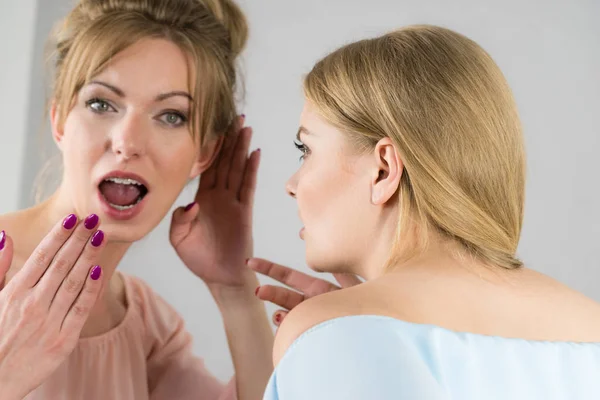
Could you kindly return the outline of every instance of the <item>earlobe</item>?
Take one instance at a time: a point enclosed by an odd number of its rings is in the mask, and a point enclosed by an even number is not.
[[[375,147],[373,154],[375,161],[375,165],[376,171],[373,177],[371,193],[371,202],[376,205],[382,205],[389,201],[397,191],[399,186],[404,167],[401,159],[391,138],[384,138],[379,141]]]

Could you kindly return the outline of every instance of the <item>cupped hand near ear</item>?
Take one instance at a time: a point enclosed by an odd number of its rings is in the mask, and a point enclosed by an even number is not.
[[[170,231],[170,241],[180,258],[188,268],[208,285],[243,286],[247,280],[247,269],[244,261],[252,255],[253,242],[252,237],[252,213],[260,151],[256,150],[248,154],[252,133],[251,127],[243,127],[244,117],[239,117],[231,127],[217,161],[202,174],[194,202],[187,206],[178,208],[173,215]]]

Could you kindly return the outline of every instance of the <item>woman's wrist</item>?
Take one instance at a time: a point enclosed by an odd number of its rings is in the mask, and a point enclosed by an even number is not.
[[[208,288],[219,307],[237,306],[241,304],[247,305],[255,302],[260,305],[261,301],[255,296],[256,289],[259,285],[259,282],[255,272],[249,269],[244,271],[244,275],[240,283],[236,285],[230,285],[218,283],[207,283]]]

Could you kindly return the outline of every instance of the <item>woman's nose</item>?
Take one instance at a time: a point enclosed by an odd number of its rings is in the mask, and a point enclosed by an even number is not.
[[[287,194],[294,198],[296,197],[297,179],[295,173],[287,182],[285,187],[286,189]]]
[[[125,118],[119,126],[115,127],[112,137],[112,150],[116,155],[125,159],[126,160],[138,158],[145,154],[146,148],[146,130],[140,116],[132,116]]]

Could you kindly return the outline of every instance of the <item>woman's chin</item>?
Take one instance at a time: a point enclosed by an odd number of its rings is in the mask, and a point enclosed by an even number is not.
[[[109,203],[100,195],[98,199],[97,209],[101,220],[101,224],[100,228],[104,231],[108,239],[115,242],[131,244],[142,239],[156,228],[168,213],[169,209],[165,207],[157,207],[156,201],[151,201],[150,196],[146,196],[133,207],[126,208],[113,206]]]
[[[329,262],[326,262],[326,258],[313,254],[307,250],[306,257],[306,264],[308,268],[315,272],[320,273],[325,273],[330,272],[329,266]]]
[[[331,253],[333,252],[325,250],[319,251],[311,251],[311,247],[309,243],[307,245],[305,261],[308,268],[313,271],[319,273],[354,273],[352,269],[352,263],[344,257],[341,257],[339,252]]]
[[[140,226],[124,226],[117,223],[112,223],[103,221],[98,229],[102,230],[104,232],[106,239],[110,244],[123,245],[130,245],[144,238],[150,231],[148,228]]]

